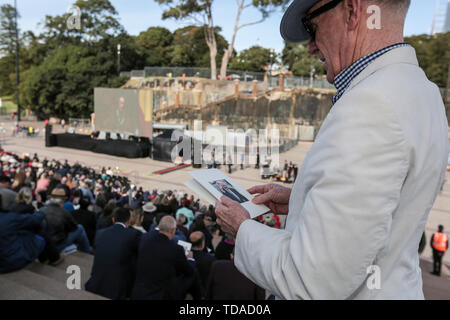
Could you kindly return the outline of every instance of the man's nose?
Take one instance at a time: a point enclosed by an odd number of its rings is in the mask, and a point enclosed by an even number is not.
[[[315,41],[310,41],[309,44],[308,52],[310,55],[314,55],[318,54],[318,50],[319,51]]]

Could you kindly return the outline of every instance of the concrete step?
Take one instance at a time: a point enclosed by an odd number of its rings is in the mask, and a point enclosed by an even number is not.
[[[51,278],[38,274],[26,269],[21,269],[23,270],[3,275],[2,278],[16,283],[20,285],[31,289],[48,296],[55,297],[60,300],[104,300],[104,298],[82,290],[69,290],[65,284]]]
[[[17,283],[4,277],[3,273],[0,277],[0,300],[57,300],[57,298],[47,294],[38,291],[23,285]]]
[[[48,277],[48,278],[53,279],[63,284],[65,284],[67,280],[67,279],[70,275],[66,273],[66,272],[62,270],[49,265],[40,263],[36,261],[28,265],[25,269],[37,274]]]
[[[92,265],[94,260],[94,255],[85,253],[78,251],[70,255],[73,256],[75,256],[80,258],[81,259],[82,259],[88,263]]]
[[[66,255],[64,261],[55,268],[66,272],[68,267],[72,265],[79,266],[81,273],[81,279],[82,287],[84,288],[85,283],[89,280],[92,268],[93,262],[93,256],[83,253],[78,252],[68,255]]]

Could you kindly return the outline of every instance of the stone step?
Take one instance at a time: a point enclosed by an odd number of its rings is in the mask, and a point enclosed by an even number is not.
[[[28,265],[25,269],[35,273],[55,280],[63,284],[65,284],[67,280],[70,275],[66,273],[66,272],[62,270],[49,265],[40,263],[36,261]]]
[[[26,269],[21,269],[23,270],[3,275],[3,278],[16,283],[22,286],[27,287],[38,292],[51,297],[55,297],[60,300],[104,300],[104,298],[82,290],[69,290],[66,285],[66,284],[42,275],[38,274]],[[11,289],[15,291],[15,287]]]
[[[94,260],[94,255],[85,253],[83,252],[78,251],[70,255],[73,256],[75,256],[81,259],[82,259],[88,263],[92,265]]]
[[[57,300],[57,298],[47,294],[38,291],[34,289],[20,284],[6,278],[4,273],[0,277],[0,300]]]
[[[85,283],[89,280],[92,268],[93,262],[93,257],[83,253],[78,252],[68,255],[66,255],[64,261],[56,267],[54,267],[65,272],[69,266],[74,265],[80,267],[82,288],[84,288]]]

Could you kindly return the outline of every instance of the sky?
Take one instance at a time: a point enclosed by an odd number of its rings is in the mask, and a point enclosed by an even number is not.
[[[172,20],[161,20],[163,8],[153,0],[110,0],[115,7],[119,14],[120,21],[130,35],[136,35],[152,26],[162,26],[172,31],[178,28],[188,25],[188,23],[183,24]],[[254,45],[258,45],[268,48],[274,48],[279,54],[284,47],[284,43],[279,33],[279,29],[282,13],[278,12],[260,24],[241,29],[236,40],[235,49],[239,52]],[[37,33],[42,31],[37,24],[43,21],[46,15],[59,15],[65,13],[76,0],[17,0],[17,4],[20,15],[19,23],[20,31],[31,30]],[[413,0],[406,20],[405,31],[406,36],[428,33],[430,32],[435,10],[435,0]],[[222,33],[227,40],[231,40],[237,8],[234,0],[216,0],[213,9],[215,24],[223,29]],[[249,8],[242,14],[241,22],[247,22],[259,19],[259,12],[253,8]],[[13,5],[15,0],[0,0],[0,5],[8,3]]]

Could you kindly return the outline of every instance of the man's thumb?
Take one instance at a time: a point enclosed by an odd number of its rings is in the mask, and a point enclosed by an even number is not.
[[[257,204],[261,204],[266,202],[266,201],[270,200],[269,192],[265,194],[259,195],[253,198],[253,203]]]

